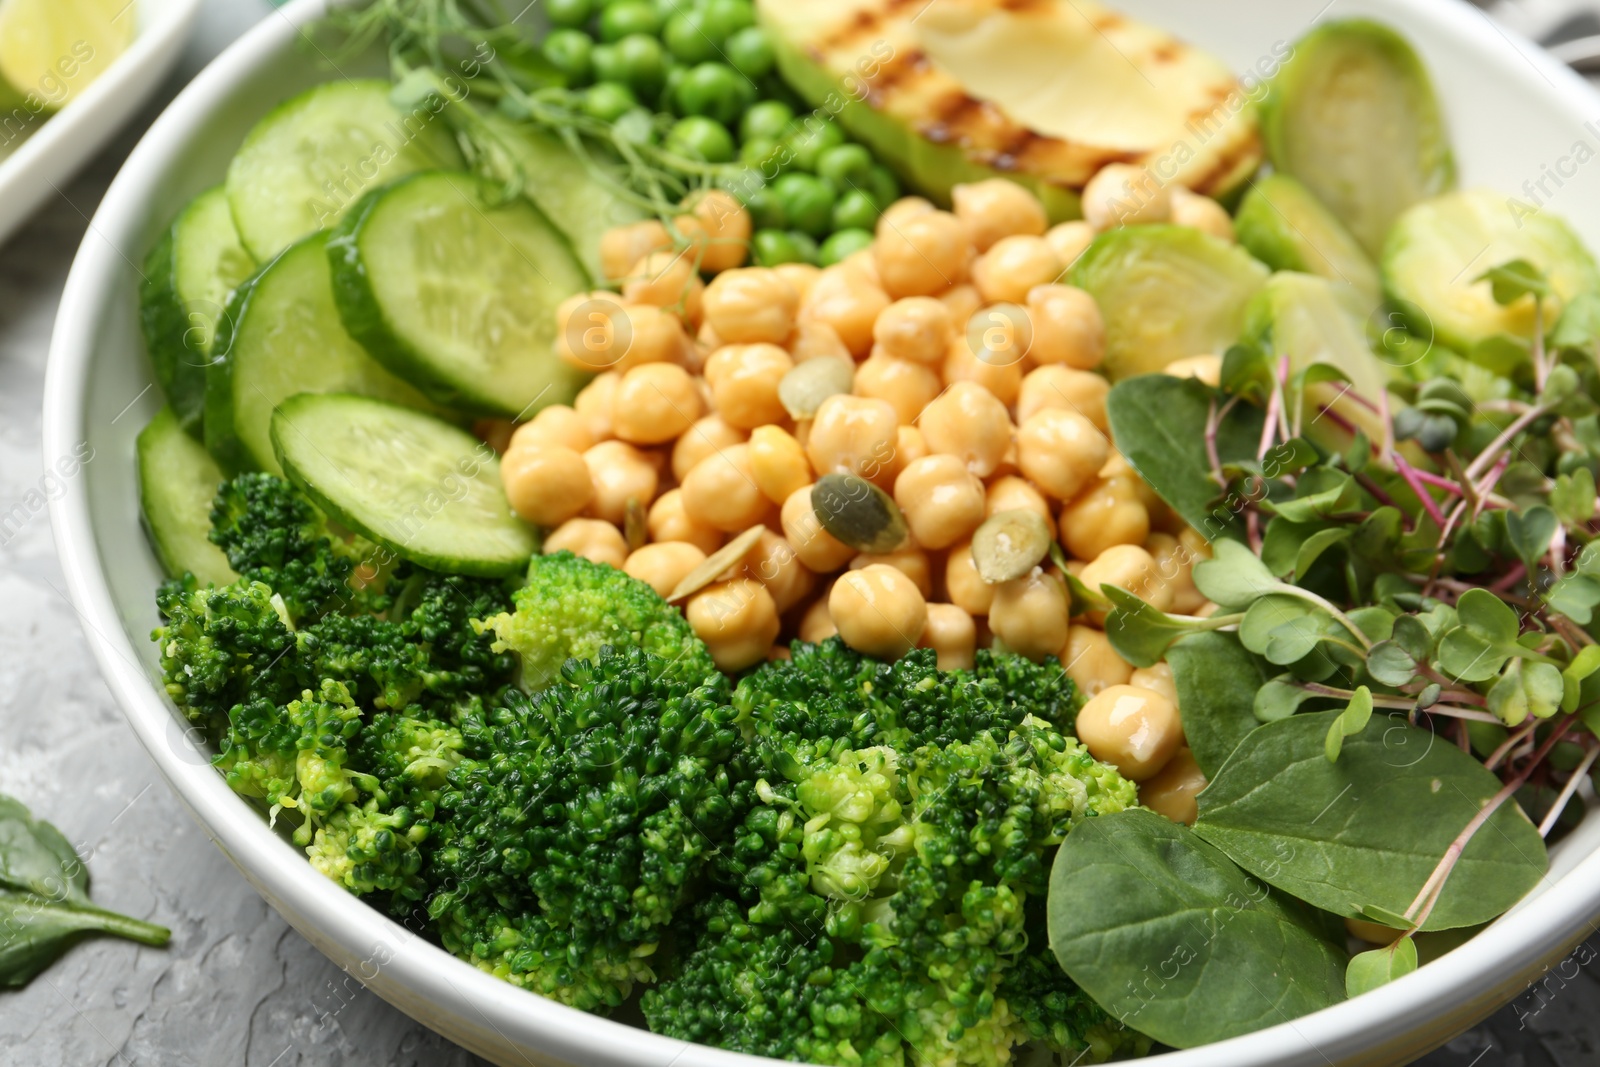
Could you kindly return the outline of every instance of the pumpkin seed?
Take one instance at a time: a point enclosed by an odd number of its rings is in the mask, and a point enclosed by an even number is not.
[[[1019,509],[997,513],[983,523],[973,535],[971,549],[975,567],[985,582],[995,584],[1020,578],[1028,574],[1047,557],[1053,540],[1045,520],[1034,511]]]
[[[710,556],[684,578],[666,599],[670,602],[675,602],[690,596],[712,584],[725,572],[739,563],[759,540],[766,527],[758,524],[740,534]]]
[[[825,400],[834,395],[848,394],[852,391],[855,366],[851,361],[837,357],[820,357],[799,363],[785,375],[779,384],[778,393],[780,401],[791,417],[798,420],[812,418]]]
[[[647,515],[643,505],[636,497],[629,497],[626,502],[624,520],[624,538],[630,553],[644,546],[648,541]]]
[[[812,488],[811,497],[814,512],[823,528],[840,542],[863,553],[882,554],[894,551],[904,543],[909,530],[899,508],[888,494],[865,479],[853,474],[829,474],[819,479]]]

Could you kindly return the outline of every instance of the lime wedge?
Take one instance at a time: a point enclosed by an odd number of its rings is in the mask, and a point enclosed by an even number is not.
[[[59,109],[79,94],[126,49],[134,37],[138,15],[136,0],[0,0],[0,77],[15,93],[34,96],[47,110]]]

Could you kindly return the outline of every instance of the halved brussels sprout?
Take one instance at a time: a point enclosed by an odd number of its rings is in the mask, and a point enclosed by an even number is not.
[[[1600,290],[1600,269],[1580,239],[1562,219],[1547,211],[1526,210],[1501,194],[1488,190],[1469,190],[1448,194],[1417,205],[1402,216],[1392,230],[1381,260],[1386,293],[1413,332],[1465,354],[1487,339],[1501,334],[1529,341],[1534,334],[1535,306],[1531,296],[1504,307],[1494,301],[1490,282],[1477,280],[1489,269],[1517,258],[1529,261],[1544,272],[1554,293],[1546,307],[1545,328],[1551,328],[1568,300],[1582,293]]]
[[[1393,30],[1372,21],[1357,19],[1324,24],[1301,39],[1277,76],[1262,112],[1262,131],[1274,169],[1300,180],[1342,221],[1370,255],[1379,254],[1391,224],[1411,205],[1454,187],[1455,168],[1444,120],[1427,70],[1407,41]]]
[[[1352,234],[1303,183],[1285,174],[1274,174],[1256,181],[1242,201],[1234,224],[1240,244],[1273,269],[1311,274],[1349,285],[1361,298],[1369,311],[1383,300],[1379,270]]]
[[[1104,371],[1114,380],[1160,371],[1173,360],[1204,354],[1220,354],[1237,340],[1244,322],[1246,306],[1267,280],[1269,270],[1242,249],[1192,228],[1175,226],[1133,226],[1105,232],[1085,251],[1072,270],[1072,284],[1093,295],[1107,324]]]

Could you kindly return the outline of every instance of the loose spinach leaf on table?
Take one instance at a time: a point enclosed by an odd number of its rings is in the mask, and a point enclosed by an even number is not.
[[[1270,677],[1261,660],[1244,649],[1234,634],[1212,632],[1188,636],[1167,651],[1167,661],[1172,669],[1186,739],[1204,775],[1214,778],[1230,754],[1250,732],[1260,725],[1255,713],[1256,694]]]
[[[1316,907],[1346,917],[1360,917],[1365,905],[1404,915],[1451,844],[1501,786],[1495,775],[1454,745],[1399,718],[1375,717],[1364,731],[1345,738],[1336,763],[1325,754],[1328,734],[1342,713],[1302,714],[1263,726],[1247,735],[1201,796],[1195,832],[1255,876]],[[1509,804],[1494,813],[1466,847],[1422,928],[1431,930],[1473,925],[1495,918],[1533,888],[1547,868],[1547,855],[1538,831]]]
[[[1270,890],[1188,829],[1146,810],[1134,809],[1085,821],[1068,836],[1058,853],[1051,876],[1048,904],[1050,944],[1065,972],[1095,1000],[1128,1026],[1176,1048],[1195,1047],[1293,1019],[1344,1000],[1346,953],[1313,911]]]

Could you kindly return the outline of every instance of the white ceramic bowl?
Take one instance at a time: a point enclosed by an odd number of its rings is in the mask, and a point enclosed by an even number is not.
[[[83,163],[120,128],[172,69],[193,25],[201,0],[137,0],[123,18],[138,18],[137,35],[126,51],[76,98],[8,154],[0,155],[0,245],[51,193],[59,193]]]
[[[667,1039],[532,996],[456,960],[325,880],[212,770],[161,691],[149,633],[156,620],[152,593],[161,576],[140,532],[132,460],[134,435],[159,406],[136,323],[137,264],[165,222],[186,199],[217,180],[248,126],[283,97],[325,77],[294,44],[298,33],[321,14],[323,0],[297,0],[221,55],[176,100],[131,155],[96,215],[67,283],[52,344],[45,396],[45,457],[49,465],[92,448],[92,457],[50,507],[57,543],[73,597],[102,671],[139,738],[185,805],[252,884],[300,932],[388,1001],[452,1039],[501,1064],[583,1063],[606,1067],[688,1067],[767,1062]],[[1525,904],[1447,958],[1365,997],[1245,1037],[1148,1061],[1161,1067],[1378,1067],[1403,1063],[1440,1044],[1511,999],[1593,930],[1600,911],[1600,815],[1593,815],[1556,851],[1550,875]],[[1576,140],[1600,145],[1600,127],[1584,129],[1600,103],[1582,81],[1527,45],[1515,45],[1467,5],[1436,0],[1340,0],[1332,15],[1371,14],[1404,30],[1425,53],[1448,105],[1464,181],[1512,191],[1559,169],[1563,188],[1546,179],[1549,206],[1571,218],[1593,247],[1600,248],[1600,164],[1569,166]],[[1254,68],[1335,6],[1322,0],[1126,0],[1120,5],[1223,55],[1240,70]]]

